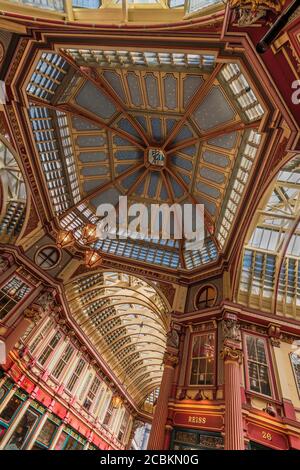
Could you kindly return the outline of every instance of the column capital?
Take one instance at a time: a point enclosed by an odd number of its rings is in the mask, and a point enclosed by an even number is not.
[[[172,352],[167,350],[164,355],[163,360],[163,362],[165,366],[174,367],[178,364],[178,356]]]
[[[268,335],[270,339],[272,346],[276,347],[280,347],[280,340],[281,330],[279,326],[274,324],[270,323],[268,327]]]
[[[229,345],[225,345],[225,343],[221,352],[220,351],[220,356],[224,359],[225,363],[227,361],[235,361],[239,364],[241,364],[242,363],[243,353],[241,349],[237,349]]]

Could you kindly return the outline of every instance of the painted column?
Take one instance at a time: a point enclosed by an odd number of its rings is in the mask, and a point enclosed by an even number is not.
[[[241,374],[240,367],[242,360],[242,352],[241,337],[236,315],[228,313],[226,313],[222,324],[223,330],[223,349],[220,356],[224,359],[224,381],[225,403],[225,450],[245,450],[242,411],[241,382]]]
[[[164,370],[158,398],[152,423],[152,426],[148,443],[148,450],[164,450],[166,426],[168,415],[168,404],[174,379],[175,367],[178,362],[178,356],[166,351],[164,359]]]
[[[173,430],[173,426],[169,424],[167,424],[166,427],[165,439],[164,446],[164,450],[169,450],[170,448],[171,442],[171,438]]]

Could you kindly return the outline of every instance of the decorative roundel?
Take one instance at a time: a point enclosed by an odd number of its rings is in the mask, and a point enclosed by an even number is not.
[[[216,303],[217,297],[217,290],[215,286],[211,284],[201,287],[197,294],[195,301],[195,306],[197,310],[201,310],[207,308],[213,307]]]
[[[60,260],[61,256],[61,252],[60,251],[56,246],[51,245],[49,246],[45,246],[38,250],[37,255],[36,253],[35,261],[38,266],[45,270],[48,270],[53,268],[57,265]]]

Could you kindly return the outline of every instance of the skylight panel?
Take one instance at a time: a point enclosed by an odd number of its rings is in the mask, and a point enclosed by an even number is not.
[[[168,52],[144,51],[116,51],[84,49],[66,49],[67,53],[72,56],[75,61],[80,65],[88,64],[93,65],[102,65],[116,67],[126,65],[132,65],[150,68],[157,68],[161,66],[167,65],[175,67],[184,68],[188,66],[195,67],[199,69],[212,69],[215,64],[215,56],[206,54],[166,53]]]
[[[261,136],[256,131],[252,130],[248,133],[247,138],[241,148],[240,157],[237,161],[236,168],[236,178],[231,189],[227,193],[226,204],[223,210],[224,215],[223,216],[217,230],[217,238],[222,247],[224,246],[230,230],[233,219],[229,214],[236,214],[239,204],[241,200],[251,173],[252,168],[258,152],[258,146],[261,140]]]
[[[55,93],[56,90],[62,81],[68,70],[69,66],[65,60],[59,55],[52,53],[43,53],[39,60],[28,84],[26,90],[29,95],[33,95],[46,101],[50,102]]]
[[[223,79],[227,85],[239,108],[240,108],[247,120],[252,121],[256,120],[262,117],[264,113],[264,109],[259,102],[254,92],[237,64],[227,64],[223,66],[220,75]]]

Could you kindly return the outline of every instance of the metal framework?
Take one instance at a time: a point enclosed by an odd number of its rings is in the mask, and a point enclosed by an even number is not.
[[[299,318],[300,306],[300,166],[300,158],[298,154],[281,169],[264,198],[256,214],[254,226],[249,233],[245,244],[238,299],[242,303],[267,311],[289,317]]]
[[[14,157],[3,138],[0,142],[0,176],[1,194],[2,198],[0,210],[0,238],[2,243],[14,242],[20,233],[24,222],[26,207],[25,208],[27,199],[25,183],[21,170]]]
[[[127,196],[130,204],[141,203],[148,205],[152,203],[204,204],[206,229],[203,248],[191,251],[186,249],[184,241],[153,239],[141,236],[137,239],[99,241],[92,247],[104,252],[172,268],[192,269],[215,260],[226,243],[237,208],[242,198],[260,150],[262,140],[258,128],[267,111],[237,63],[216,64],[216,55],[204,51],[198,54],[138,49],[131,50],[78,48],[62,48],[59,53],[42,52],[36,59],[34,68],[26,83],[28,114],[40,165],[44,175],[54,216],[59,217],[61,228],[72,230],[80,244],[81,230],[86,223],[97,223],[96,209],[99,204],[109,202],[118,207],[119,196]],[[162,167],[155,167],[149,163],[148,156],[151,147],[164,155],[165,162]]]
[[[122,23],[126,22],[141,23],[146,20],[149,23],[161,23],[169,21],[174,22],[187,18],[204,15],[224,10],[224,4],[219,0],[1,0],[1,9],[8,11],[18,11],[25,10],[28,14],[33,13],[38,17],[48,17],[59,18],[74,22],[86,22],[91,21],[101,23],[118,22]]]
[[[83,276],[66,285],[67,298],[72,316],[82,330],[88,337],[101,356],[116,374],[120,382],[137,403],[143,404],[149,394],[159,386],[163,370],[163,357],[166,345],[166,334],[169,328],[169,307],[158,293],[154,287],[138,278],[120,273],[105,272],[97,274]]]

